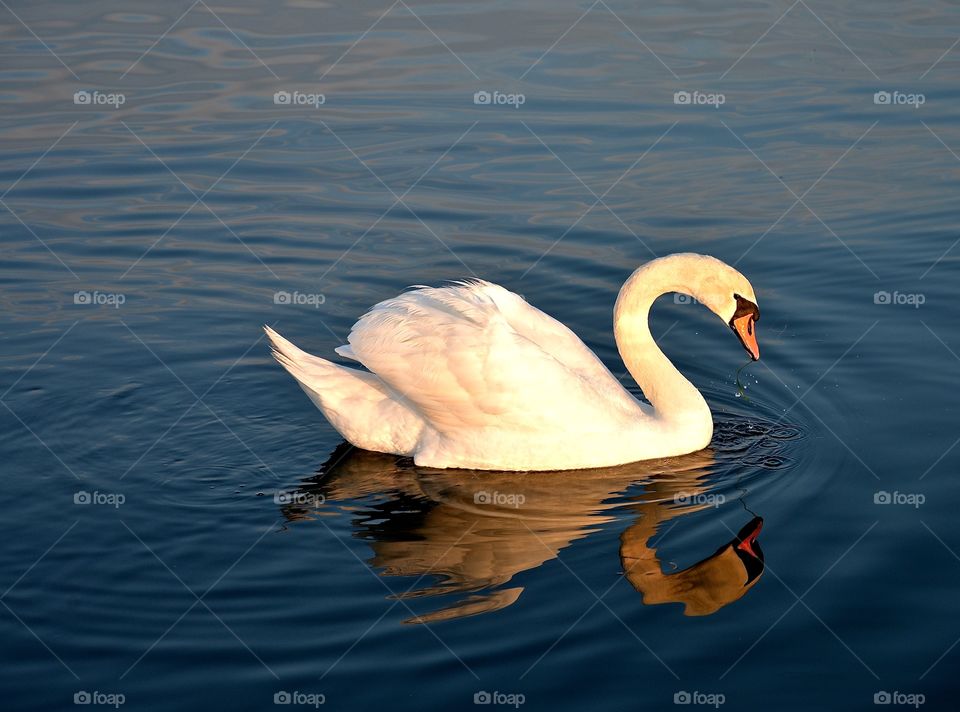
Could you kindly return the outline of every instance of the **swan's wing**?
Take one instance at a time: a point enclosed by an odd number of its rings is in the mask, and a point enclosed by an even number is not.
[[[599,381],[605,377],[616,380],[591,349],[587,347],[579,337],[565,325],[530,304],[520,296],[496,284],[478,280],[468,283],[468,288],[493,301],[500,312],[514,330],[531,341],[582,377],[590,380]]]
[[[411,404],[441,433],[485,427],[523,429],[567,428],[580,424],[584,430],[604,431],[638,415],[637,403],[580,340],[561,324],[534,308],[513,303],[522,299],[493,284],[478,282],[440,288],[419,288],[376,305],[355,324],[349,336],[349,356],[356,358]]]

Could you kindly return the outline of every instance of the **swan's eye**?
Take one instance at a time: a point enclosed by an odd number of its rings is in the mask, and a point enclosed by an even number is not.
[[[745,298],[738,294],[733,295],[736,302],[736,310],[731,320],[731,324],[735,320],[747,315],[751,315],[750,325],[751,331],[753,322],[758,322],[760,317],[759,308],[755,303]]]

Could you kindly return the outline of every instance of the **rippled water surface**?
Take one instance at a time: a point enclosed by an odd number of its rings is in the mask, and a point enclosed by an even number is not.
[[[76,699],[140,710],[271,709],[275,699],[339,709],[473,709],[474,699],[530,709],[663,709],[685,699],[735,710],[873,709],[874,699],[956,708],[958,649],[957,407],[960,144],[960,7],[954,2],[546,3],[125,2],[11,2],[0,6],[0,234],[2,238],[0,375],[5,546],[0,549],[0,686],[9,709],[65,709]],[[652,329],[667,354],[704,393],[717,420],[712,446],[686,457],[586,472],[515,474],[428,470],[403,459],[349,450],[269,354],[259,327],[269,323],[306,349],[329,358],[363,310],[409,286],[475,276],[501,283],[570,326],[638,396],[614,348],[611,313],[619,286],[639,263],[680,250],[706,252],[738,266],[757,288],[763,361],[747,366],[729,330],[700,306],[666,296],[652,310]]]

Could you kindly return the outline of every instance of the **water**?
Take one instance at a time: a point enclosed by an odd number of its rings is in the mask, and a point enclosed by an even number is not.
[[[2,694],[9,709],[64,709],[78,692],[122,695],[126,709],[267,709],[282,691],[338,709],[472,709],[474,694],[524,695],[523,709],[665,708],[685,692],[729,709],[871,709],[877,693],[924,696],[926,709],[955,708],[958,558],[955,388],[960,344],[955,311],[960,134],[957,82],[960,7],[951,2],[683,4],[685,5],[366,3],[11,3],[3,8],[0,155],[3,251],[0,377],[6,544],[0,553]],[[270,323],[306,349],[329,357],[364,309],[410,285],[476,275],[501,283],[572,327],[618,376],[624,372],[611,339],[611,309],[621,282],[652,255],[704,251],[736,264],[758,288],[762,360],[736,375],[744,354],[725,326],[699,306],[665,297],[654,309],[651,326],[667,353],[705,394],[718,420],[715,442],[702,454],[587,473],[515,475],[429,471],[392,458],[342,451],[338,437],[268,353],[259,326]]]

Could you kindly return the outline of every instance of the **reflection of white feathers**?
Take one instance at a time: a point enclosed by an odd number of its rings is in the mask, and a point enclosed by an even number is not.
[[[686,446],[662,440],[667,421],[654,417],[649,407],[638,402],[571,330],[509,291],[488,281],[472,280],[438,288],[419,287],[376,305],[355,324],[345,345],[335,349],[342,356],[360,362],[370,373],[340,366],[306,353],[267,327],[274,354],[341,434],[360,448],[412,456],[419,465],[492,469],[561,469],[607,465],[688,451],[705,446],[701,431]],[[672,419],[673,435],[691,432],[691,423]],[[665,378],[672,372],[686,383],[649,339],[649,345],[666,364]],[[722,266],[745,282],[733,269]]]

